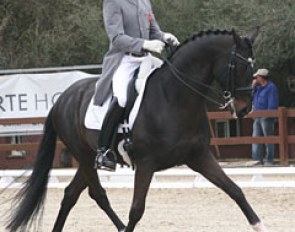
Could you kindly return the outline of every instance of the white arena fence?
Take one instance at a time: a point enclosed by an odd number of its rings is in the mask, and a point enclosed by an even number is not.
[[[242,188],[295,188],[295,167],[248,167],[246,168],[224,168],[224,171]],[[215,186],[209,182],[201,175],[187,168],[180,167],[170,169],[160,172],[155,173],[154,177],[151,184],[151,188],[211,188]],[[134,176],[134,172],[129,168],[122,168],[118,167],[116,172],[98,171],[102,185],[106,188],[133,188]],[[31,174],[32,170],[0,170],[0,188],[21,188],[24,182]],[[50,173],[48,188],[64,188],[68,185],[75,174],[77,169],[53,169]]]

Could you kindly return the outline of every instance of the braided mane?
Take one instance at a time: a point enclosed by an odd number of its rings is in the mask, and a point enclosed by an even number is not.
[[[186,44],[197,39],[199,39],[207,37],[213,35],[232,35],[234,31],[235,30],[230,31],[226,30],[221,30],[218,29],[214,30],[207,30],[198,32],[184,41],[176,48],[175,48],[169,56],[168,58],[171,58],[176,51],[181,47]]]

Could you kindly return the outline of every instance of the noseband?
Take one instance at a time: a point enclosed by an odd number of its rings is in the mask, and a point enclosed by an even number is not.
[[[163,57],[162,58],[168,65],[170,70],[175,77],[183,84],[194,92],[201,96],[207,100],[219,106],[220,109],[224,109],[230,105],[235,111],[234,102],[235,97],[236,93],[241,92],[247,92],[252,91],[252,86],[238,87],[236,89],[235,82],[236,78],[237,80],[236,69],[238,61],[243,62],[250,68],[250,74],[252,78],[252,76],[255,60],[253,57],[246,58],[236,51],[236,45],[234,45],[231,54],[228,66],[228,71],[227,86],[225,91],[221,91],[220,89],[214,88],[182,72],[170,62],[167,58]],[[198,88],[201,86],[213,90],[213,91],[222,95],[224,102],[225,103],[221,103],[206,95]]]

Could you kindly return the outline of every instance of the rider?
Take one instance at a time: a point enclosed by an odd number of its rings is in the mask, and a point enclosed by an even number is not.
[[[110,42],[109,50],[104,57],[101,77],[97,83],[94,101],[94,105],[102,105],[108,96],[110,96],[112,89],[113,95],[112,100],[102,126],[98,143],[97,155],[95,161],[95,168],[104,169],[114,171],[117,163],[113,159],[115,156],[114,152],[110,149],[111,141],[121,119],[127,99],[127,89],[129,81],[131,80],[135,71],[145,59],[151,59],[150,52],[161,53],[166,43],[170,43],[176,46],[179,44],[178,39],[170,33],[163,33],[160,29],[152,11],[150,0],[103,0],[103,15],[105,28]]]

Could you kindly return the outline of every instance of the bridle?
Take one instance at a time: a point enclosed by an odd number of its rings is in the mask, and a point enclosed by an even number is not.
[[[219,89],[215,88],[196,79],[186,74],[185,74],[172,64],[166,57],[161,57],[169,67],[170,70],[174,77],[181,82],[181,83],[194,92],[209,101],[219,106],[220,109],[224,109],[230,105],[234,112],[237,112],[234,105],[234,101],[236,93],[243,92],[248,92],[252,91],[252,86],[240,87],[236,88],[235,83],[237,76],[236,71],[238,62],[246,63],[247,67],[247,72],[250,67],[250,76],[252,79],[253,70],[255,62],[254,57],[245,57],[239,53],[238,54],[235,43],[232,48],[230,59],[228,64],[227,75],[227,85],[225,90],[223,91]],[[203,93],[204,92],[198,88],[203,87],[212,91],[216,93],[220,96],[221,95],[225,103],[221,103]]]
[[[252,91],[252,87],[251,84],[247,86],[243,87],[236,87],[235,85],[235,81],[238,77],[236,71],[237,65],[239,62],[247,65],[247,72],[250,68],[250,72],[249,76],[251,79],[253,75],[253,71],[255,63],[255,59],[252,55],[252,57],[245,58],[244,56],[237,52],[236,47],[234,43],[232,50],[229,63],[228,66],[228,72],[227,85],[226,89],[223,94],[223,97],[225,101],[225,104],[221,107],[219,108],[224,109],[230,105],[233,111],[233,113],[236,113],[236,109],[234,105],[234,100],[237,93],[248,93]],[[249,41],[249,46],[251,46],[250,43]]]

